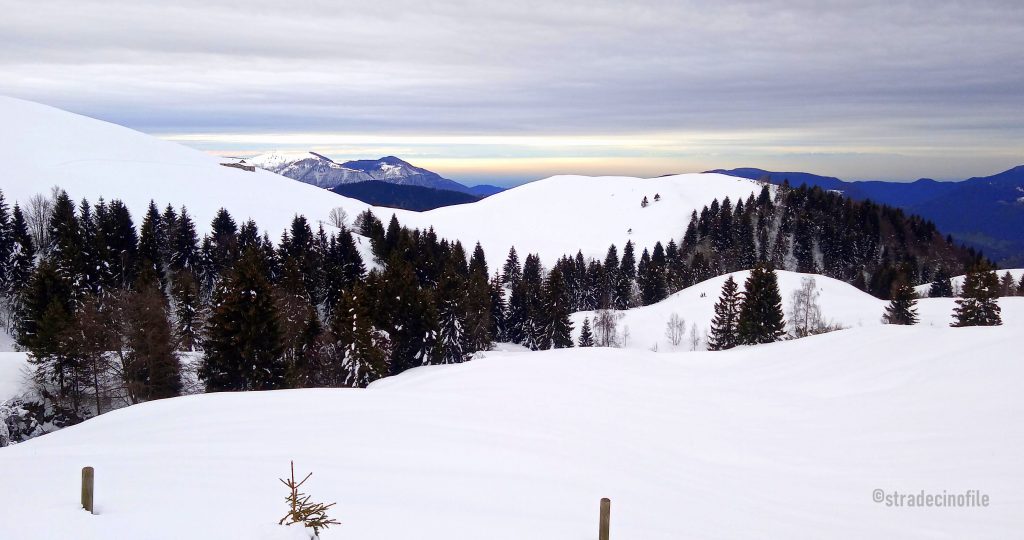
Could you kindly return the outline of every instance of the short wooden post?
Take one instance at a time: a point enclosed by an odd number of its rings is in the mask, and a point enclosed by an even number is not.
[[[93,467],[83,467],[82,472],[81,497],[81,503],[83,508],[90,513],[94,513],[94,471]]]
[[[606,498],[602,498],[600,502],[599,534],[599,540],[609,540],[610,518],[610,499]]]

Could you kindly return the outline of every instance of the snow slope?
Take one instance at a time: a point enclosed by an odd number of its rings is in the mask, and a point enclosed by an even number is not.
[[[1006,272],[1010,272],[1011,276],[1014,278],[1015,284],[1019,284],[1021,279],[1024,274],[1024,269],[1000,269],[995,271],[1000,280]],[[962,287],[965,277],[963,274],[952,278],[952,282],[954,291],[959,291]],[[931,285],[930,283],[921,285],[915,287],[915,291],[922,297],[927,297]]]
[[[190,396],[130,407],[0,451],[0,485],[18,488],[0,490],[0,538],[307,539],[300,530],[275,525],[285,508],[280,478],[294,458],[298,472],[315,472],[305,488],[317,500],[339,502],[332,514],[343,524],[323,533],[324,540],[555,540],[596,538],[598,498],[612,498],[611,538],[648,540],[782,538],[791,539],[850,538],[1007,539],[1024,531],[1024,463],[1019,456],[1024,440],[1024,366],[1019,357],[1020,327],[979,328],[893,327],[875,326],[734,351],[665,354],[609,349],[493,353],[467,364],[419,368],[360,390],[307,390]],[[872,501],[873,489],[906,492],[979,489],[991,498],[988,508],[890,508]],[[96,467],[98,516],[78,509],[79,469],[87,464]]]
[[[151,199],[160,204],[187,205],[201,230],[205,230],[218,209],[225,206],[239,222],[251,217],[276,240],[298,212],[315,222],[326,219],[332,207],[344,207],[352,219],[369,205],[262,170],[251,172],[220,166],[219,160],[207,154],[115,125],[30,102],[0,96],[0,163],[5,164],[0,186],[9,201],[24,202],[37,193],[48,193],[53,184],[65,188],[74,199],[88,198],[94,204],[99,197],[123,199],[139,221]],[[539,252],[550,266],[559,256],[582,250],[586,256],[602,257],[612,241],[621,248],[629,238],[643,248],[682,235],[692,210],[728,195],[734,200],[761,189],[754,181],[715,174],[692,174],[652,179],[564,176],[549,178],[494,195],[479,202],[420,213],[381,208],[373,210],[385,222],[395,213],[403,224],[418,228],[433,226],[442,237],[462,240],[469,252],[478,240],[484,245],[493,271],[500,265],[512,244],[521,252]],[[644,195],[652,201],[648,209],[639,207]],[[659,192],[663,201],[652,202]]]
[[[28,371],[30,367],[27,360],[27,353],[19,352],[0,352],[0,404],[25,392],[28,388]]]
[[[87,198],[94,203],[101,197],[123,199],[139,222],[151,198],[159,204],[187,205],[200,230],[205,230],[220,207],[226,207],[239,222],[251,217],[276,239],[296,213],[303,213],[314,222],[326,219],[332,207],[343,206],[352,215],[366,208],[365,204],[264,171],[248,172],[219,165],[222,160],[172,142],[164,141],[126,128],[35,103],[0,96],[0,141],[0,163],[4,164],[0,185],[9,202],[23,202],[37,193],[49,193],[51,186],[60,185],[76,200]]]
[[[654,349],[663,352],[678,350],[690,350],[689,335],[691,326],[696,324],[698,336],[702,339],[705,331],[709,330],[714,313],[713,308],[719,297],[724,283],[731,274],[741,291],[750,271],[741,271],[712,278],[671,295],[659,303],[623,311],[619,324],[619,334],[628,326],[630,335],[625,347],[636,349]],[[844,282],[824,276],[776,270],[785,313],[790,314],[792,293],[801,287],[803,278],[813,277],[819,296],[818,301],[825,320],[848,329],[883,325],[881,318],[888,301],[878,299]],[[951,322],[955,301],[952,297],[918,300],[919,324],[944,328]],[[1005,325],[1024,327],[1024,296],[999,299]],[[667,322],[674,312],[686,321],[686,335],[681,345],[673,347],[665,334]],[[591,311],[573,313],[571,317],[574,325],[574,340],[578,338],[584,318],[590,318],[593,325],[595,313]]]
[[[494,195],[475,203],[441,208],[419,214],[407,215],[408,222],[433,226],[441,237],[459,238],[469,246],[480,240],[488,257],[492,272],[502,264],[510,247],[515,246],[521,261],[527,252],[538,253],[545,264],[551,265],[563,254],[573,255],[580,249],[585,256],[603,259],[610,244],[616,244],[620,252],[629,239],[638,246],[637,259],[643,248],[652,248],[655,242],[681,238],[689,221],[691,212],[727,195],[733,201],[760,192],[761,185],[753,181],[715,174],[683,174],[656,178],[557,176],[527,184]],[[642,209],[641,200],[646,196],[651,203]],[[660,194],[661,202],[653,202],[655,194]]]

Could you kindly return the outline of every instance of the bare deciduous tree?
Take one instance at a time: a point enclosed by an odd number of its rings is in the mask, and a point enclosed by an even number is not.
[[[666,325],[665,335],[673,347],[679,346],[682,342],[684,338],[686,329],[685,320],[676,313],[672,313]]]
[[[339,229],[345,228],[348,220],[348,214],[342,207],[336,207],[330,211],[328,219],[330,224]]]
[[[805,337],[819,332],[821,328],[825,326],[818,300],[820,296],[813,277],[804,277],[801,281],[801,287],[793,292],[791,299],[791,309],[789,315],[789,319],[792,326],[792,336],[798,338]]]
[[[54,199],[41,194],[36,194],[29,198],[25,207],[25,219],[29,232],[36,247],[41,250],[45,248],[48,244],[48,232],[49,222],[52,214]]]
[[[697,327],[696,323],[692,324],[689,336],[690,350],[695,352],[698,348],[701,342],[698,334]]]
[[[618,322],[624,315],[614,310],[597,310],[594,321],[595,344],[600,347],[616,347],[620,346],[618,339]]]

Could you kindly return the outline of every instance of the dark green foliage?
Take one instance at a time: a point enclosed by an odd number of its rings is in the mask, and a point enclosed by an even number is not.
[[[956,301],[957,305],[954,309],[954,322],[950,325],[955,327],[976,326],[996,326],[1002,324],[1000,307],[997,302],[1000,288],[998,276],[989,266],[982,264],[972,267],[965,277],[961,294]]]
[[[284,348],[280,323],[270,284],[267,279],[265,263],[255,250],[250,249],[243,255],[216,293],[204,343],[204,356],[199,375],[206,385],[207,391],[269,390],[283,387],[285,376]]]
[[[343,386],[352,387],[365,387],[375,380],[389,375],[392,370],[389,366],[389,356],[391,345],[384,333],[376,327],[371,312],[374,300],[363,286],[357,285],[343,295],[332,321],[332,331],[336,341],[335,345],[344,376]]]
[[[732,276],[729,276],[723,285],[721,294],[714,307],[714,316],[712,320],[710,333],[708,339],[708,350],[724,350],[732,348],[740,343],[738,327],[741,304],[741,297],[738,291],[738,286]]]
[[[911,286],[904,281],[899,281],[894,287],[889,304],[885,307],[885,313],[883,317],[883,322],[887,324],[904,325],[912,325],[918,323],[918,317],[916,309],[916,294]]]
[[[581,328],[580,336],[578,342],[578,347],[594,347],[594,340],[589,319],[590,318],[585,318]]]
[[[565,281],[561,270],[557,267],[550,272],[544,285],[543,296],[543,324],[542,337],[539,345],[541,349],[572,347],[572,325],[569,317],[570,313],[569,302],[565,287]]]
[[[950,275],[941,266],[933,277],[933,281],[929,289],[928,296],[932,298],[945,297],[953,297],[953,288]]]
[[[148,209],[141,226],[138,252],[139,260],[139,272],[145,281],[149,282],[153,280],[157,281],[162,291],[167,282],[162,254],[167,251],[168,242],[162,218],[154,201],[151,200]]]
[[[519,283],[522,277],[522,271],[520,265],[518,256],[514,246],[510,248],[505,264],[503,267],[502,280],[503,284],[512,287]]]
[[[778,341],[785,335],[785,323],[782,302],[778,287],[777,277],[773,269],[758,265],[752,270],[744,285],[743,300],[737,324],[738,340],[740,344],[760,344]]]

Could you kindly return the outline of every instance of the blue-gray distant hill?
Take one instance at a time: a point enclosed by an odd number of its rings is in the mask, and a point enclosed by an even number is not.
[[[956,182],[939,182],[928,178],[911,182],[869,181],[850,182],[831,177],[802,172],[778,172],[752,168],[710,171],[751,179],[764,179],[777,184],[787,181],[794,186],[804,184],[841,192],[852,199],[869,200],[898,207],[933,221],[941,231],[966,244],[983,250],[985,254],[1004,267],[1024,267],[1024,166],[1019,166],[992,176],[976,177]]]
[[[416,211],[424,211],[447,206],[476,202],[481,198],[471,194],[455,191],[437,189],[419,186],[396,184],[376,180],[347,184],[342,184],[330,189],[335,193],[364,202],[371,205]]]

